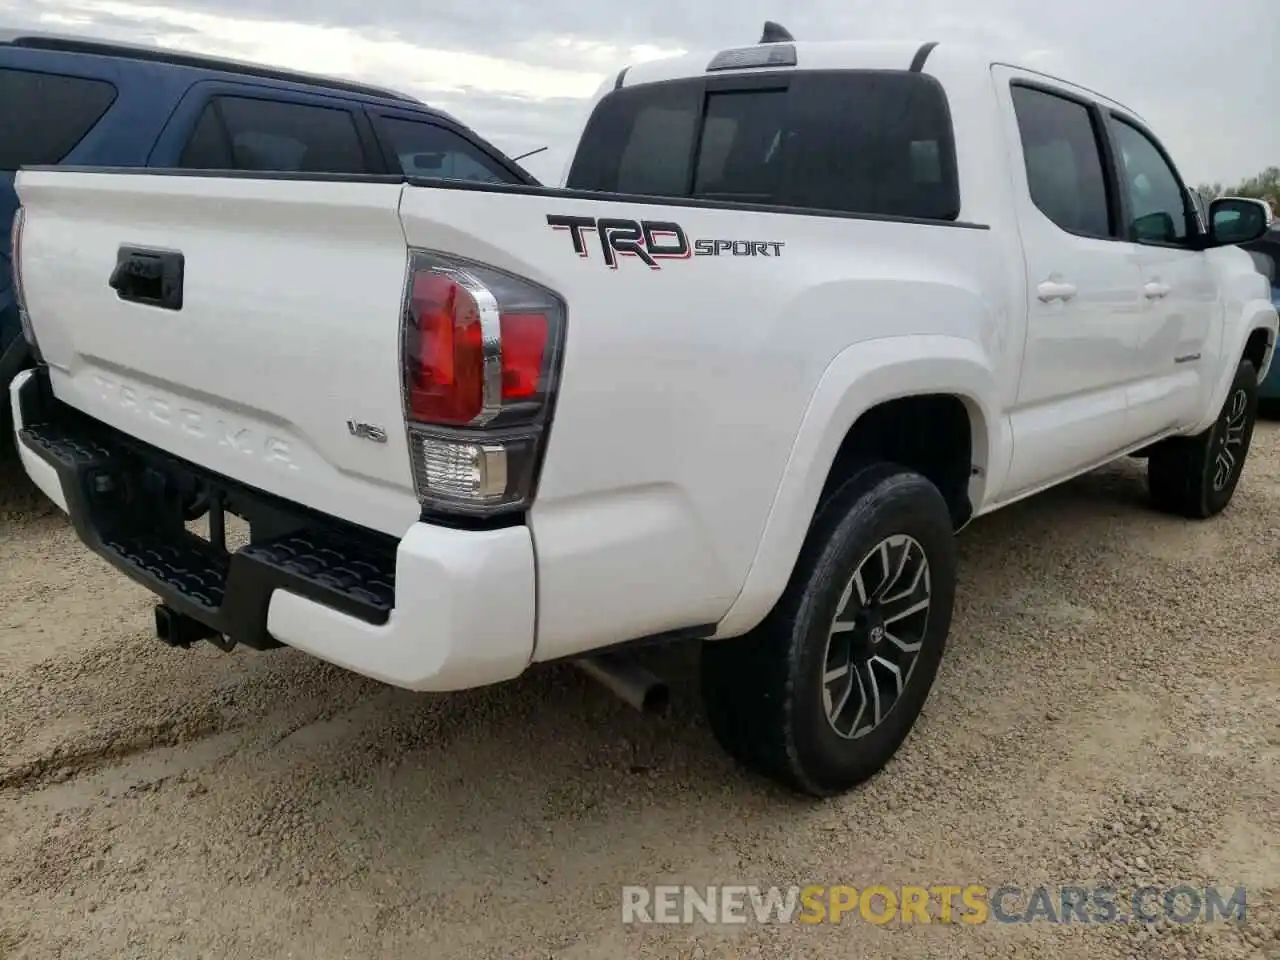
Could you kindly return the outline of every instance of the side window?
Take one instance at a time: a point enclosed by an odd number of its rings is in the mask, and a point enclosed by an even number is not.
[[[179,167],[186,169],[217,170],[229,170],[236,169],[231,157],[229,137],[219,118],[215,105],[211,101],[203,111],[179,159]]]
[[[283,101],[222,96],[214,98],[203,114],[182,154],[181,165],[186,168],[209,169],[229,169],[270,172],[297,172],[361,174],[369,172],[352,115],[347,110]]]
[[[1175,172],[1149,137],[1126,121],[1113,117],[1111,126],[1119,157],[1122,184],[1128,199],[1130,217],[1125,229],[1128,239],[1138,242],[1179,243],[1187,240],[1192,212],[1188,207],[1187,196]]]
[[[499,183],[519,182],[516,178],[489,158],[478,148],[456,132],[432,123],[383,116],[378,120],[379,130],[391,151],[396,155],[404,174],[409,175]]]
[[[1101,238],[1111,238],[1111,220],[1101,151],[1091,113],[1085,106],[1067,98],[1016,84],[1011,89],[1031,198],[1036,207],[1055,224],[1070,233]]]
[[[24,166],[59,164],[97,123],[115,101],[118,92],[113,84],[101,80],[12,69],[0,69],[0,171],[15,171]]]

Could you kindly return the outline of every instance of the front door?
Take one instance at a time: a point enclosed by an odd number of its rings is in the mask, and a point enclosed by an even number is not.
[[[1176,170],[1157,140],[1133,119],[1111,110],[1108,120],[1122,192],[1126,235],[1138,245],[1144,305],[1135,348],[1138,379],[1130,388],[1129,402],[1133,429],[1140,438],[1154,437],[1199,420],[1213,384],[1208,367],[1212,359],[1206,344],[1218,304],[1215,276],[1206,253],[1193,249],[1200,229],[1197,213]]]

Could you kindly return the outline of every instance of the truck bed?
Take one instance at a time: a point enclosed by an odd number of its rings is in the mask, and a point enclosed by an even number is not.
[[[547,446],[528,523],[538,555],[539,659],[696,624],[716,624],[739,596],[758,556],[773,564],[769,536],[798,537],[794,516],[822,479],[801,470],[797,489],[780,485],[789,462],[822,462],[828,440],[801,430],[812,403],[857,405],[858,396],[824,396],[823,375],[842,361],[875,366],[867,390],[915,352],[946,351],[976,360],[974,344],[990,341],[1009,284],[993,235],[981,224],[826,214],[721,202],[685,201],[484,184],[287,176],[202,176],[60,168],[22,171],[17,186],[26,211],[22,284],[54,396],[104,425],[253,489],[375,532],[401,538],[421,517],[404,423],[399,331],[409,249],[434,251],[488,265],[553,291],[567,306],[567,331]],[[123,301],[108,284],[123,248],[182,252],[184,294],[177,310]],[[934,308],[944,291],[950,306],[944,315]],[[911,337],[901,338],[903,317],[911,317]]]

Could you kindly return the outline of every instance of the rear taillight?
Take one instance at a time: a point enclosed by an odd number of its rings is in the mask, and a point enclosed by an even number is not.
[[[403,366],[405,410],[417,495],[425,507],[481,515],[524,509],[532,500],[564,338],[565,312],[562,302],[546,289],[493,268],[432,253],[414,252],[410,258],[403,319]]]
[[[12,283],[16,305],[24,338],[34,350],[37,346],[34,331],[26,306],[22,281],[21,256],[22,234],[25,221],[25,210],[20,205],[16,210],[11,227],[10,253],[12,269]]]

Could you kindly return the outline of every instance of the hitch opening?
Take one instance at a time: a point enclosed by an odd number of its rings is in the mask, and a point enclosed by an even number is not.
[[[178,612],[163,604],[157,604],[154,610],[156,635],[161,641],[172,647],[188,649],[192,644],[201,640],[208,640],[223,651],[228,651],[234,646],[234,642],[225,640],[218,632],[202,622]]]

